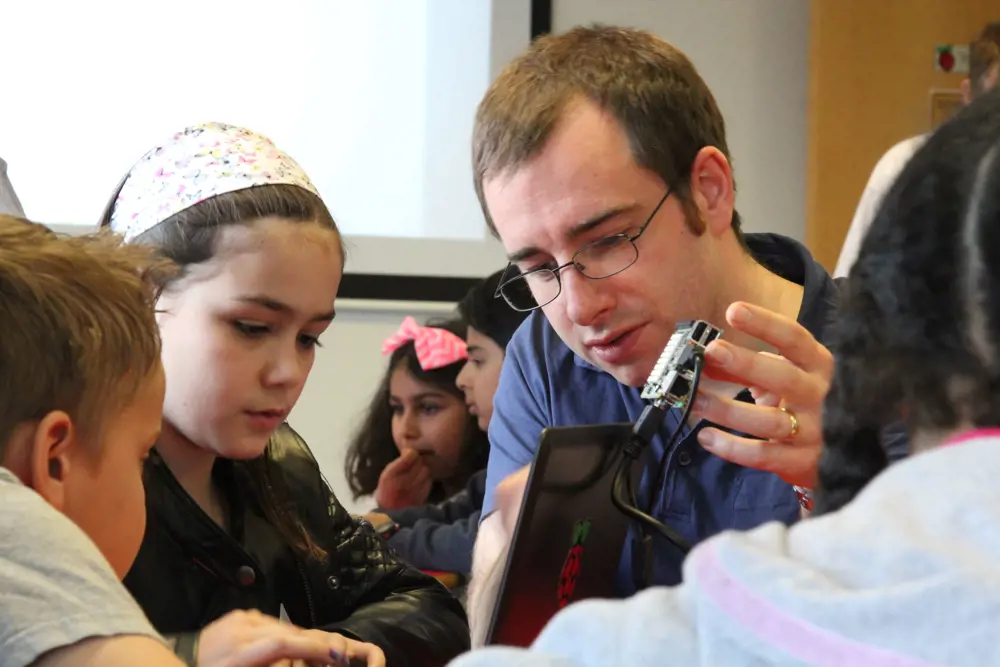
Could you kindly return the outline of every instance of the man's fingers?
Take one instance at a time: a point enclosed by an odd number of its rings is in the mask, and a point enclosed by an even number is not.
[[[742,386],[753,387],[782,397],[786,403],[812,405],[821,403],[830,387],[826,377],[809,373],[782,357],[754,352],[723,340],[716,340],[709,344],[705,352],[707,368],[711,369],[710,376],[717,378],[722,375]]]
[[[745,379],[729,372],[724,367],[717,365],[721,363],[718,355],[719,349],[723,346],[717,346],[710,344],[706,351],[706,361],[704,372],[706,376],[718,381],[726,382],[732,384],[743,384]],[[779,355],[764,351],[754,352],[746,350],[750,354],[754,354],[780,361],[787,364],[791,364],[790,361]],[[758,393],[763,394],[770,393],[762,387],[749,387],[754,394],[755,400]],[[715,359],[710,356],[713,353],[717,355]],[[729,343],[729,349],[736,347]],[[711,349],[712,353],[707,350]],[[739,347],[742,350],[746,349]]]
[[[775,407],[779,406],[781,403],[781,397],[773,393],[757,387],[750,387],[750,392],[756,404],[760,406]]]
[[[779,395],[759,387],[750,387],[751,394],[756,404],[758,405],[774,407],[780,406],[783,398]],[[776,359],[784,359],[778,355],[765,351],[758,354]],[[824,391],[824,399],[825,397],[825,389]]]
[[[778,442],[771,440],[757,440],[738,436],[713,428],[704,428],[698,432],[698,440],[702,447],[719,457],[736,464],[777,474],[787,483],[814,489],[816,482],[816,470],[821,450],[820,446],[798,446],[793,442]]]
[[[807,372],[814,372],[828,378],[832,376],[834,363],[832,354],[827,348],[816,341],[812,334],[795,320],[761,307],[744,302],[735,302],[727,310],[726,317],[729,324],[740,331],[772,346],[784,357]]]
[[[704,419],[714,424],[764,439],[783,440],[791,436],[793,429],[793,421],[790,415],[776,407],[745,402],[722,396],[713,392],[701,390],[692,407],[692,415],[700,419]],[[820,439],[819,426],[810,419],[800,419],[796,416],[798,430],[794,437],[804,442],[813,442]]]

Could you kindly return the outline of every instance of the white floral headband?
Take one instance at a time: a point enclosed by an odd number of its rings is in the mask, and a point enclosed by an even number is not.
[[[317,195],[318,191],[298,164],[265,136],[247,129],[222,123],[207,123],[188,128],[174,135],[169,142],[148,152],[130,171],[116,199],[110,222],[111,230],[123,235],[126,243],[177,213],[213,196],[267,184],[289,184],[299,186]]]

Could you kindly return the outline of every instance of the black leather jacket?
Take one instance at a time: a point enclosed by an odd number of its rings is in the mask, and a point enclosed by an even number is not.
[[[389,667],[443,665],[469,647],[469,629],[461,604],[436,580],[403,563],[367,522],[352,519],[329,489],[304,441],[286,424],[269,443],[268,480],[280,479],[313,542],[329,554],[325,562],[294,552],[263,513],[250,488],[248,470],[242,463],[219,459],[213,473],[228,502],[231,524],[227,533],[208,517],[181,487],[161,458],[153,453],[146,468],[147,529],[138,557],[124,581],[156,628],[173,642],[177,655],[193,666],[199,630],[231,610],[254,608],[276,617],[283,607],[290,621],[303,627],[319,628],[378,645],[384,651]]]

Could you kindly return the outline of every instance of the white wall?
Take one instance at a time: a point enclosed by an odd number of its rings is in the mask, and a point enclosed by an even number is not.
[[[714,92],[726,118],[739,188],[738,204],[748,230],[780,232],[799,239],[804,238],[808,29],[808,2],[801,0],[554,0],[553,30],[560,31],[592,21],[650,29],[688,53]],[[380,351],[381,341],[393,332],[406,313],[422,316],[411,305],[395,311],[392,305],[361,304],[354,307],[338,303],[339,314],[304,393],[290,419],[312,445],[324,471],[341,501],[352,511],[368,508],[371,501],[351,502],[342,473],[344,455],[351,431],[385,370]],[[432,306],[424,305],[422,315],[448,313],[451,304]]]
[[[39,0],[20,2],[0,0],[0,20],[6,53],[32,53],[33,57],[5,63],[4,90],[31,92],[29,105],[0,104],[0,147],[27,217],[53,224],[89,227],[104,207],[113,186],[146,150],[196,122],[221,121],[249,127],[268,136],[299,162],[318,189],[353,247],[351,268],[354,272],[467,276],[504,259],[501,246],[490,237],[473,190],[469,145],[475,108],[492,77],[498,57],[504,63],[530,43],[530,0],[284,0],[173,0],[167,3],[138,3],[131,0]],[[296,35],[292,67],[288,57],[234,57],[231,40],[204,40],[203,35],[228,34],[236,15],[243,26],[265,26],[276,35]],[[167,94],[150,57],[121,57],[125,54],[149,55],[150,44],[198,42],[198,48],[173,48],[169,62],[173,72],[201,72],[207,63],[217,63],[217,76],[187,76],[181,94]],[[257,81],[280,82],[280,95],[219,94],[219,76],[236,92],[247,90]],[[79,160],[52,160],[64,152],[65,137],[73,137],[73,155],[88,155],[87,169],[79,169]],[[93,40],[97,34],[115,34],[115,39]],[[55,184],[61,196],[51,196]]]
[[[553,31],[560,32],[577,25],[596,22],[648,29],[684,51],[691,59],[715,95],[725,117],[738,188],[737,205],[748,231],[776,231],[803,241],[805,234],[805,195],[809,18],[809,2],[805,0],[553,0]]]

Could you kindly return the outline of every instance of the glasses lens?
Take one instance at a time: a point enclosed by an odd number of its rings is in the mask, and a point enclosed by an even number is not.
[[[586,246],[579,251],[574,259],[577,269],[585,276],[592,279],[600,279],[619,273],[633,264],[639,255],[635,244],[624,235],[616,235],[598,241]]]
[[[513,308],[520,311],[529,311],[549,303],[558,296],[560,289],[559,281],[555,273],[549,270],[536,270],[520,276],[507,282],[501,289],[502,295]]]

